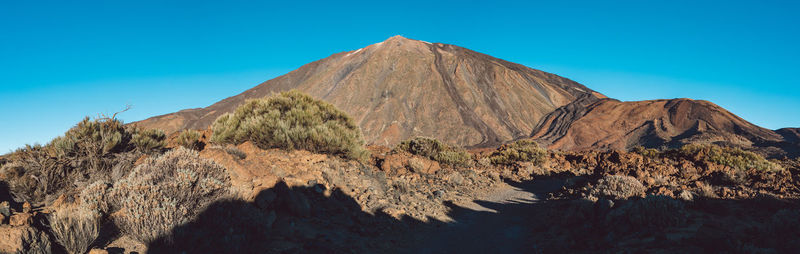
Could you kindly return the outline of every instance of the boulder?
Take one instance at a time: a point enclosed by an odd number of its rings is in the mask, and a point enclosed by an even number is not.
[[[51,253],[51,241],[45,233],[30,226],[18,226],[0,225],[0,253]]]

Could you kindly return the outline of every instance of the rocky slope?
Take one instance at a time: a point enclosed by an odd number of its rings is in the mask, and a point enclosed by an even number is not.
[[[793,155],[796,151],[796,130],[787,128],[777,132],[757,126],[708,101],[684,99],[637,101],[624,102],[611,99],[597,99],[590,97],[584,97],[547,115],[532,133],[532,137],[552,149],[569,150],[613,149],[629,149],[637,146],[654,147],[675,147],[689,143],[712,143],[759,149],[775,155]]]
[[[264,97],[276,92],[296,89],[333,104],[353,117],[360,126],[368,143],[382,145],[393,145],[404,139],[415,136],[430,136],[449,143],[466,146],[490,146],[527,136],[544,115],[581,97],[600,98],[604,96],[568,79],[452,45],[425,42],[396,36],[385,41],[354,51],[339,53],[308,64],[287,74],[265,82],[240,94],[223,100],[206,108],[192,109],[155,117],[136,123],[142,127],[163,129],[168,132],[184,129],[205,129],[220,115],[231,111],[248,99]]]

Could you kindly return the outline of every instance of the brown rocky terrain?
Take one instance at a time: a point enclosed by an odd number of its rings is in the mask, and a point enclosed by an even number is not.
[[[580,84],[562,77],[509,62],[453,45],[426,42],[395,36],[385,41],[353,51],[338,53],[303,66],[287,74],[265,82],[238,95],[225,99],[206,108],[192,109],[155,117],[135,123],[146,128],[159,128],[169,132],[185,129],[205,129],[220,115],[232,111],[248,99],[265,97],[273,93],[295,89],[333,104],[354,118],[363,131],[367,144],[392,145],[413,136],[428,136],[453,144],[465,146],[485,146],[496,145],[529,135],[544,115],[582,96],[605,97]]]
[[[586,96],[547,115],[532,133],[532,138],[544,144],[550,149],[569,150],[589,150],[602,149],[625,150],[640,146],[655,148],[666,147],[679,147],[684,144],[695,143],[710,143],[750,148],[761,151],[772,156],[797,156],[797,130],[789,128],[773,131],[755,125],[708,101],[685,99],[634,101],[623,102],[611,99],[596,99]]]
[[[248,253],[318,253],[343,252],[368,253],[432,253],[456,251],[468,253],[500,251],[509,253],[627,251],[652,252],[749,252],[755,250],[788,251],[794,245],[779,241],[799,232],[791,227],[798,209],[800,162],[786,160],[775,171],[741,170],[707,161],[702,153],[660,152],[645,150],[634,152],[607,151],[549,152],[541,164],[521,162],[506,166],[485,164],[486,151],[476,150],[470,167],[451,167],[414,155],[396,152],[384,147],[371,147],[373,158],[366,164],[300,150],[259,149],[249,142],[234,146],[204,145],[200,156],[223,165],[230,176],[236,198],[213,203],[193,220],[174,229],[175,238],[171,245],[146,244],[119,233],[111,233],[97,242],[95,248],[118,253],[163,253],[204,251]],[[0,236],[9,236],[0,245],[2,251],[30,250],[34,247],[59,251],[40,227],[50,210],[81,199],[65,195],[46,207],[33,207],[3,200],[10,218],[0,219]],[[604,180],[611,176],[620,177],[626,183],[610,188]],[[641,202],[654,202],[643,207]]]

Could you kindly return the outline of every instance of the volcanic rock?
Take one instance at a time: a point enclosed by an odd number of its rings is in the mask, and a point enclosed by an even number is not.
[[[566,78],[502,60],[457,46],[439,43],[431,43],[394,36],[385,41],[358,50],[339,53],[303,66],[287,74],[265,82],[236,96],[230,97],[205,108],[190,109],[155,117],[134,124],[147,128],[159,128],[169,132],[185,129],[207,129],[219,115],[232,111],[248,99],[261,98],[278,92],[296,89],[331,103],[349,114],[360,126],[368,143],[391,146],[414,136],[428,136],[453,144],[465,146],[491,146],[527,136],[544,115],[581,97],[605,98],[604,96]]]

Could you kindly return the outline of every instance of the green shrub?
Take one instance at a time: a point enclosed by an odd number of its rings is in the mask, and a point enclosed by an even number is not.
[[[498,165],[512,165],[517,162],[531,162],[537,165],[542,163],[546,160],[547,153],[546,149],[539,147],[538,144],[530,140],[520,140],[509,144],[501,146],[500,148],[489,156],[491,163]]]
[[[113,118],[100,118],[93,120],[86,117],[74,127],[69,130],[62,136],[55,138],[48,146],[53,148],[53,152],[56,157],[78,159],[81,164],[95,170],[102,170],[109,166],[104,159],[107,155],[117,152],[123,152],[133,148],[129,145],[131,133],[127,132],[122,122]]]
[[[90,245],[96,240],[99,235],[100,219],[100,213],[82,206],[61,206],[50,214],[50,229],[56,239],[64,248],[68,253],[75,254],[79,254],[86,253],[89,249]]]
[[[643,184],[634,177],[623,175],[606,175],[599,179],[596,185],[591,189],[590,194],[599,197],[619,200],[620,199],[624,199],[643,194],[646,190]]]
[[[368,155],[359,128],[350,117],[330,104],[313,98],[298,91],[292,90],[261,99],[255,100],[249,100],[239,107],[231,114],[226,114],[218,118],[212,125],[213,134],[210,142],[221,144],[239,144],[247,141],[251,141],[261,148],[304,149],[309,151],[333,154],[355,159],[366,159]]]
[[[635,146],[631,151],[635,153],[637,153],[645,157],[651,158],[655,158],[659,156],[661,153],[659,150],[651,148],[646,148],[642,146]]]
[[[120,210],[112,218],[116,225],[124,232],[145,243],[150,243],[162,236],[169,242],[170,237],[169,233],[174,227],[186,223],[203,210],[208,204],[230,195],[230,184],[229,177],[225,169],[212,161],[200,158],[196,151],[180,147],[159,157],[152,157],[133,169],[128,176],[114,184],[108,195],[109,203],[113,210]]]
[[[178,145],[189,149],[196,150],[201,150],[202,143],[199,138],[203,137],[201,133],[195,130],[186,130],[181,132],[176,139]]]
[[[778,171],[783,169],[780,166],[765,159],[760,155],[737,148],[727,147],[722,147],[714,145],[696,144],[691,144],[683,146],[678,152],[678,153],[684,156],[730,167],[741,171],[752,169],[763,171]]]
[[[465,150],[461,148],[452,147],[432,138],[422,137],[415,137],[415,138],[404,141],[397,145],[393,150],[395,152],[401,151],[428,158],[443,164],[455,166],[470,166],[472,161],[472,156]]]
[[[137,129],[135,128],[131,130],[133,131],[131,142],[138,150],[144,153],[148,153],[159,150],[163,149],[166,145],[166,136],[163,130],[155,129]]]

